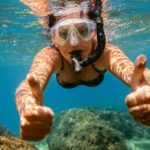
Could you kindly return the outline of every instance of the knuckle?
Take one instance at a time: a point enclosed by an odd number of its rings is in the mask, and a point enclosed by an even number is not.
[[[134,111],[136,110],[132,109],[128,109],[128,111],[133,117],[134,115]]]
[[[125,102],[128,106],[130,103],[130,94],[126,96],[125,98]]]
[[[139,110],[143,110],[143,111],[148,109],[150,107],[146,104],[142,104],[144,105],[139,106]]]
[[[145,99],[149,99],[150,101],[150,92],[145,92]]]
[[[125,102],[128,107],[135,105],[136,105],[137,101],[136,103],[136,96],[135,98],[134,94],[130,93],[132,94],[130,94],[127,96],[126,97]]]
[[[23,130],[27,128],[29,128],[30,125],[25,123],[21,123],[20,128]]]

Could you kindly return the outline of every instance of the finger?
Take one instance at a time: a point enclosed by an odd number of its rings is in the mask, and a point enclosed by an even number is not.
[[[34,140],[32,139],[36,140],[34,139],[41,140],[39,139],[43,138],[43,136],[49,133],[50,133],[51,129],[51,125],[45,124],[40,122],[36,123],[38,122],[34,123],[29,123],[27,126],[27,124],[24,126],[20,126],[20,131],[22,139],[27,140]]]
[[[142,124],[146,126],[150,126],[150,120],[145,120],[141,121]]]
[[[44,121],[51,122],[53,118],[54,114],[52,110],[46,107],[36,107],[31,110],[25,109],[23,113],[21,114],[21,118],[25,118],[27,120],[31,120],[36,121],[34,120]]]
[[[133,117],[135,120],[140,121],[143,125],[143,123],[150,122],[150,104],[149,106],[145,105],[142,105],[144,106],[133,108],[132,107],[132,111],[130,108],[129,112]]]
[[[24,123],[21,122],[20,127],[21,129],[26,130],[41,130],[41,126],[43,130],[44,129],[46,130],[50,128],[51,128],[52,123],[52,119],[50,122],[48,121],[49,122],[45,121],[41,121],[37,120],[33,121],[28,121],[28,120]]]
[[[22,121],[20,125],[21,129],[25,130],[23,129],[28,129],[35,130],[33,129],[37,130],[41,130],[41,126],[43,130],[44,129],[49,129],[50,128],[52,124],[52,120],[47,122],[45,121],[33,120],[35,121],[28,121],[27,119],[27,121],[23,123]]]
[[[144,117],[144,115],[146,115],[149,112],[150,112],[150,105],[147,104],[139,105],[140,106],[132,107],[132,108],[129,108],[128,112],[129,111],[129,113],[133,116],[138,119],[139,118],[140,119],[141,118],[142,119]],[[138,117],[138,118],[137,117]]]
[[[35,130],[35,127],[27,128],[21,128],[23,127],[20,128],[23,134],[32,134],[30,133],[35,134],[40,134],[38,135],[42,134],[40,135],[44,134],[42,135],[50,133],[51,129],[51,127],[48,127],[44,128],[46,127],[42,128],[44,127],[36,128]]]
[[[46,124],[46,126],[41,124],[41,125],[37,127],[32,125],[33,126],[28,127],[24,126],[26,127],[20,126],[20,128],[21,134],[26,135],[32,135],[30,134],[39,135],[44,135],[50,133],[51,129],[51,126],[47,126]]]
[[[20,138],[23,140],[32,141],[39,141],[43,139],[44,139],[45,135],[24,135],[22,133]]]
[[[35,75],[33,74],[28,74],[27,76],[27,80],[31,89],[33,97],[35,97],[36,100],[40,100],[39,101],[42,106],[43,102],[43,96],[41,88],[39,82],[37,80]]]
[[[131,85],[132,90],[135,91],[142,81],[143,79],[143,73],[145,69],[146,65],[147,59],[145,55],[141,55],[137,57],[135,64],[135,66],[132,78]]]
[[[128,107],[132,107],[137,106],[143,104],[148,104],[150,101],[150,88],[149,87],[143,86],[143,88],[140,88],[138,91],[137,93],[137,91],[133,92],[126,97],[125,102]]]

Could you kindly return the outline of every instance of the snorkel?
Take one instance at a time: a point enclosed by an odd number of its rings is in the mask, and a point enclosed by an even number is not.
[[[80,72],[82,69],[83,68],[80,64],[80,62],[82,62],[81,56],[80,52],[74,51],[76,52],[71,53],[71,57],[74,71],[76,72]]]
[[[91,53],[87,58],[83,59],[81,57],[81,52],[76,50],[71,53],[71,57],[73,66],[74,72],[79,72],[85,67],[95,62],[102,54],[104,50],[105,46],[105,36],[103,26],[103,21],[101,16],[102,10],[102,2],[99,0],[88,0],[80,3],[80,7],[77,11],[79,12],[80,10],[80,18],[82,18],[85,12],[89,14],[88,15],[89,19],[94,21],[96,24],[97,32],[96,30],[97,36],[97,47],[93,49],[92,49]],[[50,28],[52,25],[52,19],[54,23],[55,19],[55,15],[53,16],[51,15],[49,19],[49,24]],[[55,48],[55,45],[54,46]]]

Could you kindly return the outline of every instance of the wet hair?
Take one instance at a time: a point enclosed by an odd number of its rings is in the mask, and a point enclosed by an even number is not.
[[[83,0],[80,4],[80,16],[82,19],[82,14],[83,16],[84,12],[88,13],[88,17],[95,22],[96,22],[97,28],[97,39],[98,43],[96,49],[92,51],[91,55],[90,55],[85,59],[79,62],[81,67],[85,67],[89,65],[90,64],[94,63],[102,54],[104,50],[106,41],[103,25],[103,20],[101,15],[102,13],[102,4],[101,0]],[[52,15],[49,15],[49,21],[48,23],[50,29],[55,23],[56,25],[56,18],[54,14],[50,14]],[[65,5],[61,6],[64,7],[64,6]],[[55,45],[52,46],[55,47]]]

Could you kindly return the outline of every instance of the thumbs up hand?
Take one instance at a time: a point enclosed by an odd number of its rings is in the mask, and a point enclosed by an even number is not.
[[[49,133],[51,129],[53,116],[54,115],[53,111],[50,108],[42,106],[43,102],[43,94],[38,81],[34,75],[32,74],[31,74],[27,76],[27,81],[30,87],[32,92],[32,96],[26,98],[25,100],[28,101],[30,98],[30,101],[33,101],[33,103],[26,104],[25,108],[20,112],[20,127],[21,139],[26,140],[37,141],[42,139],[46,136],[45,135]]]
[[[128,110],[130,114],[131,114],[134,119],[145,125],[150,126],[150,70],[149,72],[146,68],[146,64],[147,60],[145,56],[143,55],[139,55],[141,56],[137,57],[135,64],[135,68],[133,74],[131,83],[131,87],[133,91],[133,92],[128,95],[127,96],[125,101],[127,106],[128,106]]]

